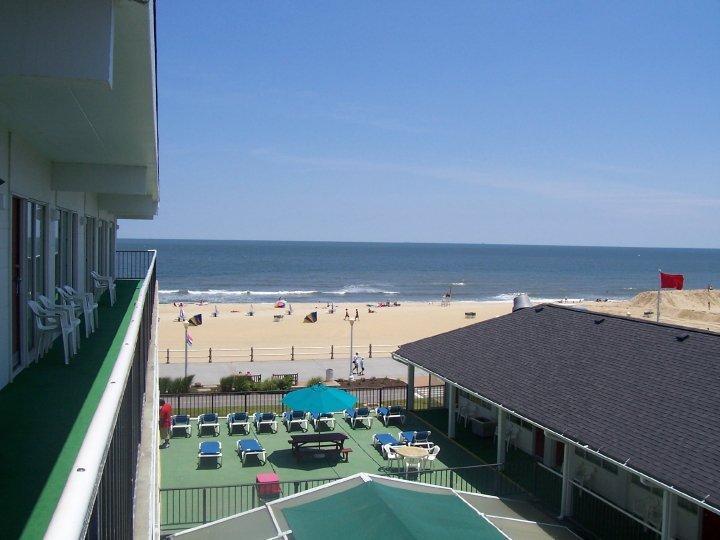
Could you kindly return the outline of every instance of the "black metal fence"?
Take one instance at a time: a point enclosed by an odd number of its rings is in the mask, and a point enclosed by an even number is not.
[[[289,391],[274,391],[270,392],[248,392],[165,394],[160,396],[171,405],[175,414],[187,414],[191,416],[196,416],[205,412],[214,412],[224,415],[234,412],[280,412],[288,409],[282,403],[283,398]],[[407,406],[407,386],[402,386],[378,388],[359,388],[347,390],[357,398],[358,403],[370,406],[389,405]],[[424,410],[443,406],[445,385],[436,385],[429,387],[416,388],[416,393],[413,410]],[[430,397],[420,397],[425,390]]]
[[[115,252],[115,279],[144,279],[150,267],[150,265],[156,252],[151,250],[141,251],[120,250]]]
[[[264,504],[265,500],[258,494],[255,483],[211,487],[179,488],[164,488],[160,490],[160,500],[161,508],[160,525],[163,530],[178,530],[199,525],[252,509]],[[385,474],[385,476],[401,478],[426,484],[451,488],[462,491],[500,496],[524,497],[524,493],[520,488],[497,471],[497,465],[481,465],[456,468],[446,468],[419,472]],[[282,496],[292,495],[339,479],[335,477],[297,481],[287,481],[279,482]]]
[[[133,502],[138,453],[140,441],[142,409],[146,384],[146,370],[150,352],[152,324],[155,315],[154,303],[156,283],[156,269],[151,258],[148,269],[150,273],[149,282],[143,302],[143,310],[131,367],[117,417],[86,534],[86,539],[125,538],[130,539],[133,535]]]

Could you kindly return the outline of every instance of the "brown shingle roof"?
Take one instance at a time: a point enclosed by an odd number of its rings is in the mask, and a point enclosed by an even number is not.
[[[552,305],[527,309],[401,346],[398,355],[567,437],[583,444],[698,499],[720,509],[720,334]]]

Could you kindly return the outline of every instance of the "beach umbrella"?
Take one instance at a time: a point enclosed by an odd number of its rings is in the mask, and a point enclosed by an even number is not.
[[[285,301],[281,300],[278,300],[275,304],[275,308],[284,308],[286,304]]]
[[[189,325],[192,326],[200,326],[202,323],[202,314],[196,314],[188,320]]]
[[[283,404],[293,409],[298,410],[322,412],[330,412],[341,411],[354,406],[357,400],[356,397],[341,389],[326,386],[321,384],[311,386],[290,392],[281,400]]]
[[[305,323],[313,323],[317,322],[317,313],[318,312],[314,311],[305,316],[304,320],[302,321]]]

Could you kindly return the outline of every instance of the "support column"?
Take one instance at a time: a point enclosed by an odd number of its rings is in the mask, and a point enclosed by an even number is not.
[[[558,442],[546,434],[544,440],[543,463],[545,466],[552,468],[556,465],[556,446]]]
[[[448,438],[455,438],[455,401],[456,389],[454,385],[448,383]]]
[[[571,482],[573,469],[572,464],[572,460],[574,456],[574,452],[570,444],[565,443],[564,448],[562,474],[561,506],[559,518],[563,519],[572,515],[572,492],[573,486]]]
[[[675,538],[676,512],[677,503],[676,499],[676,495],[666,490],[663,491],[662,510],[661,540],[670,540]]]
[[[408,363],[407,368],[407,385],[406,408],[408,410],[414,410],[415,381],[415,366]]]
[[[504,468],[506,457],[506,442],[505,438],[506,432],[506,425],[507,419],[506,414],[503,410],[499,409],[498,410],[496,433],[497,437],[497,444],[496,461],[500,469]]]

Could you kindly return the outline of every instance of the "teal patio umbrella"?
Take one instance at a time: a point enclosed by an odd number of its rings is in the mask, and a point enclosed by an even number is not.
[[[323,413],[341,411],[355,406],[356,401],[356,397],[341,389],[326,386],[321,384],[317,384],[312,386],[290,392],[283,398],[282,403],[287,406],[295,410],[300,410]]]

